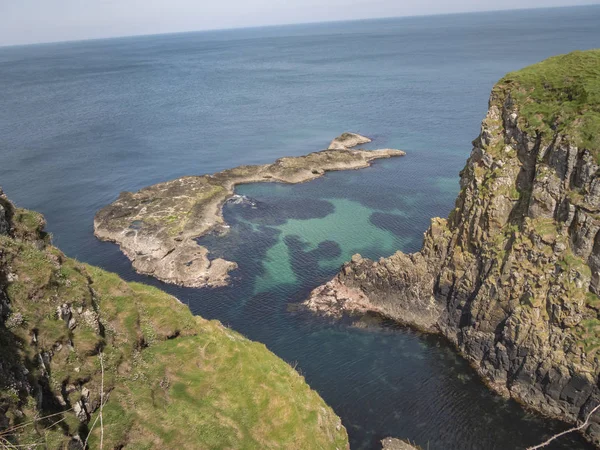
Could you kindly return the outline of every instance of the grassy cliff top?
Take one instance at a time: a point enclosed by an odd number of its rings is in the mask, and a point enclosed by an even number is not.
[[[0,205],[9,210],[10,228],[9,235],[0,235],[0,447],[80,448],[86,439],[90,448],[100,448],[101,437],[105,448],[165,448],[230,449],[297,448],[348,449],[347,434],[338,417],[296,371],[261,344],[252,342],[217,322],[193,316],[187,307],[171,296],[155,288],[136,283],[127,283],[115,275],[68,258],[48,242],[48,236],[41,232],[44,222],[40,215],[15,208],[0,194]],[[102,425],[97,419],[102,408]]]
[[[569,135],[574,139],[574,143],[600,155],[600,49],[585,51],[578,51],[564,55],[556,56],[518,71],[507,74],[497,85],[494,91],[510,92],[512,98],[517,104],[521,117],[522,127],[531,134],[540,133],[543,138],[550,139],[557,131]]]

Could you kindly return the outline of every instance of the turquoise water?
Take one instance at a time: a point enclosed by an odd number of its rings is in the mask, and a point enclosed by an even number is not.
[[[292,219],[275,228],[280,232],[277,241],[268,251],[263,262],[265,273],[256,280],[255,293],[267,292],[279,284],[286,283],[294,284],[298,282],[292,267],[292,256],[286,240],[295,237],[299,238],[304,251],[313,251],[318,249],[320,245],[329,242],[337,244],[335,253],[317,260],[320,269],[337,269],[354,254],[363,252],[367,250],[380,255],[388,255],[402,247],[402,240],[391,233],[371,225],[371,216],[375,211],[362,205],[358,202],[345,199],[330,199],[333,209],[332,213],[324,217],[304,220]],[[245,189],[240,192],[249,191]]]
[[[446,343],[372,318],[336,323],[295,311],[294,304],[303,300],[310,290],[334,276],[340,264],[356,252],[372,258],[387,256],[397,250],[418,251],[431,217],[448,215],[458,191],[458,178],[485,113],[491,86],[505,73],[558,53],[600,46],[600,7],[574,8],[396,19],[157,36],[17,47],[0,48],[0,182],[9,196],[22,206],[44,212],[56,243],[69,255],[119,273],[125,278],[158,285],[188,304],[194,313],[217,319],[248,336],[262,342],[283,359],[296,363],[306,378],[342,418],[355,449],[377,448],[378,440],[390,435],[409,438],[428,449],[511,449],[538,443],[563,425],[541,419],[490,393]],[[228,236],[201,238],[214,252],[240,263],[230,287],[214,290],[181,289],[136,274],[114,244],[98,242],[93,235],[93,216],[98,209],[114,200],[120,193],[184,175],[210,173],[241,164],[266,163],[284,155],[299,155],[323,148],[342,131],[355,131],[375,138],[370,148],[396,147],[407,151],[406,157],[375,162],[372,167],[357,171],[331,173],[320,179],[299,185],[256,184],[240,186],[237,192],[253,199],[257,207],[227,204],[223,212],[231,228]],[[575,437],[548,448],[586,448],[582,440]]]

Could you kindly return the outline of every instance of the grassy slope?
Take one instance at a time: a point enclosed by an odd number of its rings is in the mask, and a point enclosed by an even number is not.
[[[600,49],[583,52],[579,51],[564,55],[559,55],[507,75],[496,85],[495,90],[501,90],[509,86],[513,98],[520,106],[520,113],[525,122],[520,125],[534,137],[537,133],[549,138],[554,135],[553,130],[561,131],[572,136],[576,145],[589,149],[600,159]]]
[[[99,448],[100,423],[91,429],[99,412],[102,377],[100,353],[104,364],[104,392],[109,394],[104,409],[104,449],[124,445],[128,448],[271,448],[342,449],[348,447],[347,434],[339,419],[297,372],[258,343],[252,342],[216,322],[193,316],[185,305],[159,290],[145,285],[124,282],[117,276],[72,260],[50,245],[43,246],[36,233],[43,224],[41,216],[17,209],[13,219],[14,235],[25,239],[0,236],[0,286],[9,297],[11,311],[4,324],[0,318],[0,436],[16,444],[42,443],[51,448],[63,447],[77,433],[84,441],[91,428],[89,446]],[[76,327],[70,329],[67,321],[58,317],[57,306],[69,304]],[[81,399],[89,413],[87,422],[78,420],[72,409]],[[30,424],[33,418],[59,412],[57,416]],[[1,429],[19,424],[28,424],[10,434]],[[18,379],[26,379],[33,388],[27,393]],[[43,391],[41,405],[34,399]],[[21,367],[26,367],[30,373],[23,375]],[[46,362],[42,367],[39,356]]]

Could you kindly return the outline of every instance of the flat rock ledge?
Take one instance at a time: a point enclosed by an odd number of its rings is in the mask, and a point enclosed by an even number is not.
[[[318,178],[328,171],[360,169],[370,166],[372,160],[406,155],[402,150],[386,149],[369,151],[349,148],[371,141],[366,137],[350,133],[345,133],[333,141],[339,147],[312,153],[303,156],[281,158],[271,164],[242,166],[209,175],[184,177],[147,187],[135,193],[122,192],[116,201],[100,210],[94,218],[94,233],[99,239],[117,243],[124,254],[130,259],[135,270],[140,273],[150,275],[164,282],[190,287],[219,287],[229,284],[229,272],[237,267],[236,263],[219,258],[211,259],[209,250],[197,243],[196,239],[214,231],[226,233],[228,228],[222,216],[222,206],[233,196],[236,185],[258,182],[302,183]]]
[[[437,324],[442,312],[441,305],[432,295],[435,281],[428,262],[421,253],[407,254],[398,251],[392,256],[375,261],[364,258],[359,254],[355,254],[349,262],[344,264],[338,274],[330,281],[314,289],[299,307],[333,319],[338,319],[345,315],[361,315],[372,312],[426,332],[438,332]],[[429,235],[438,240],[438,230],[444,222],[434,220]]]
[[[367,312],[384,313],[377,306],[373,305],[367,296],[360,289],[347,286],[337,278],[336,278],[316,288],[312,291],[309,297],[302,305],[312,312],[331,318],[340,319],[345,313],[354,314],[366,314]]]

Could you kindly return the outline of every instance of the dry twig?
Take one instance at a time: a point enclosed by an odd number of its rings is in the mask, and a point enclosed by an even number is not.
[[[548,446],[551,442],[560,437],[573,432],[582,430],[589,425],[589,421],[592,416],[596,411],[600,409],[600,404],[598,404],[587,416],[585,420],[582,424],[578,426],[564,431],[553,436],[541,444],[529,447],[525,450],[536,450]]]

